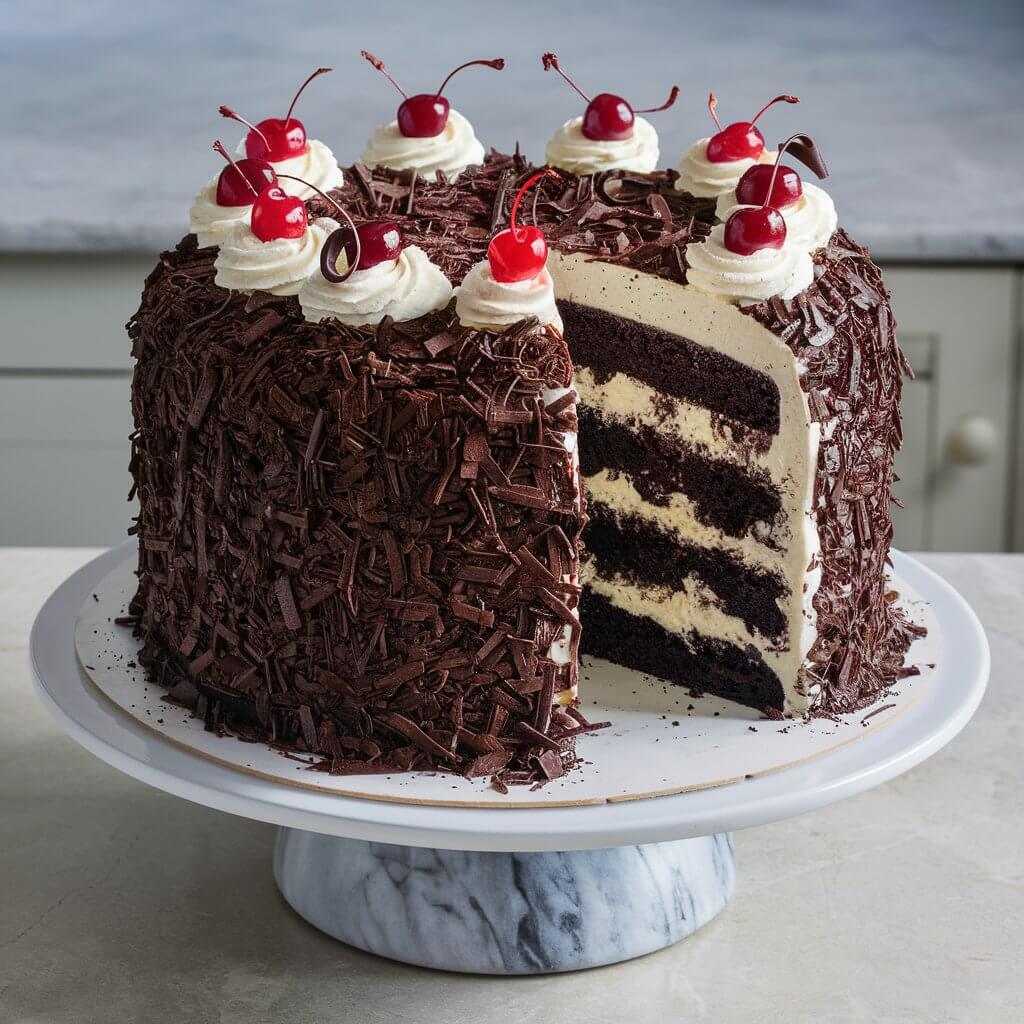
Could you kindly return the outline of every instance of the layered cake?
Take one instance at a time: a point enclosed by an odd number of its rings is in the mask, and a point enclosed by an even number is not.
[[[553,134],[543,174],[520,155],[488,154],[441,93],[405,97],[394,121],[375,131],[361,162],[307,178],[293,171],[308,139],[295,117],[252,125],[241,158],[199,192],[188,237],[159,261],[130,327],[135,353],[133,469],[139,501],[139,590],[133,606],[145,665],[212,728],[316,755],[334,772],[440,769],[495,777],[497,786],[554,779],[576,764],[575,738],[592,727],[577,708],[578,652],[583,651],[699,693],[717,694],[775,715],[846,711],[870,703],[899,677],[913,633],[886,586],[893,453],[900,441],[899,396],[907,366],[896,343],[887,292],[867,252],[839,229],[829,195],[780,161],[792,156],[823,177],[826,168],[807,135],[771,152],[753,121],[731,124],[694,144],[677,169],[660,170],[656,130],[623,99],[603,92]]]

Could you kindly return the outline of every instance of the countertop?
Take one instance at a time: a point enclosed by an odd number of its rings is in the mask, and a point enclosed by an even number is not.
[[[750,117],[771,95],[799,94],[802,105],[770,111],[761,124],[771,144],[799,129],[814,134],[833,171],[828,183],[844,225],[884,260],[1024,261],[1024,190],[1015,186],[1024,163],[1024,9],[1018,0],[861,0],[781,0],[692,5],[656,0],[627,5],[601,0],[549,4],[541,0],[519,0],[514,9],[459,0],[441,4],[390,0],[383,18],[380,5],[307,0],[300,6],[251,0],[243,5],[181,0],[171,4],[44,0],[4,6],[0,51],[0,117],[8,129],[1,155],[0,251],[156,250],[183,235],[192,195],[222,164],[209,148],[214,136],[234,144],[239,133],[215,114],[223,102],[254,118],[283,114],[294,88],[316,65],[333,64],[336,72],[311,86],[297,111],[312,135],[327,141],[343,164],[356,159],[374,126],[392,118],[399,98],[388,83],[357,57],[361,47],[375,51],[413,92],[430,88],[454,65],[469,58],[505,55],[510,65],[503,74],[473,68],[452,82],[452,103],[470,118],[484,144],[509,149],[517,139],[535,160],[560,122],[582,111],[568,85],[540,68],[540,51],[554,49],[586,92],[619,91],[640,107],[660,103],[674,81],[684,90],[675,109],[652,116],[661,137],[662,164],[674,166],[686,146],[713,129],[704,103],[714,90],[725,122]]]
[[[307,926],[278,897],[270,873],[273,827],[222,814],[148,788],[97,761],[57,730],[31,690],[26,646],[30,623],[50,590],[97,552],[83,549],[0,549],[0,875],[4,895],[0,926],[0,1021],[25,1024],[144,1021],[148,1024],[303,1024],[328,1021],[392,1024],[516,1019],[523,1024],[621,1024],[642,1009],[644,1021],[872,1022],[1009,1022],[1024,1019],[1024,975],[1020,970],[1024,913],[1021,850],[1024,846],[1024,713],[1020,699],[1024,653],[1024,555],[928,555],[921,559],[955,585],[977,610],[988,632],[994,661],[990,689],[975,719],[947,748],[912,772],[857,798],[808,815],[737,834],[738,890],[725,912],[689,941],[635,961],[578,975],[513,979],[446,975],[385,961],[340,945]]]

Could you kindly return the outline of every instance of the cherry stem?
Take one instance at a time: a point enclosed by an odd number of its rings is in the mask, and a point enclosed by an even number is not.
[[[493,60],[481,59],[467,62],[457,67],[449,73],[442,83],[440,87],[434,95],[440,97],[448,83],[456,74],[462,70],[471,66],[480,65],[489,67],[495,70],[503,70],[505,66],[505,61],[503,58],[491,59]]]
[[[710,113],[719,131],[722,131],[722,126],[716,110],[717,104],[717,98],[713,92],[709,94],[708,107]]]
[[[543,178],[550,177],[557,181],[561,181],[561,175],[549,168],[535,173],[527,179],[519,189],[512,204],[509,217],[509,225],[517,242],[519,239],[517,217],[518,210],[524,194],[537,182]]]
[[[680,88],[675,85],[672,88],[668,98],[662,105],[650,108],[635,110],[634,113],[647,113],[663,111],[673,106],[679,96]]]
[[[785,102],[791,104],[800,103],[797,97],[789,95],[780,95],[771,100],[761,108],[751,121],[750,124],[753,125],[770,107],[779,102]]]
[[[555,69],[562,78],[587,102],[591,103],[591,97],[587,96],[565,72],[561,68],[556,54],[551,52],[547,52],[542,55],[542,63],[545,70]]]
[[[211,147],[223,157],[245,183],[252,193],[254,197],[258,197],[258,192],[246,176],[241,171],[234,160],[223,145],[220,140],[216,140]]]
[[[769,206],[771,197],[784,154],[790,145],[804,136],[797,134],[790,137],[779,146],[764,201],[762,203],[762,208]]]
[[[361,254],[361,247],[357,228],[353,220],[339,202],[315,185],[299,177],[286,174],[278,174],[277,177],[298,182],[305,185],[333,206],[338,213],[343,217],[352,231],[355,241],[355,257],[349,266],[344,276],[337,276],[337,282],[343,281],[348,278],[358,265]]]
[[[322,67],[315,70],[301,85],[294,96],[288,109],[284,122],[286,127],[290,121],[297,101],[302,93],[312,80],[321,75],[333,70],[328,67]]]
[[[363,50],[359,54],[366,60],[378,71],[384,75],[387,79],[400,93],[404,98],[409,99],[408,95],[405,91],[386,69],[384,63],[378,58],[367,51]]]
[[[271,151],[271,147],[266,137],[258,127],[242,117],[232,109],[222,104],[219,108],[219,113],[224,117],[240,122],[258,135],[262,140],[268,153]]]

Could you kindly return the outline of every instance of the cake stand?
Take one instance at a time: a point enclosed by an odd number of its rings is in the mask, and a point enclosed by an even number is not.
[[[811,811],[889,780],[929,757],[962,730],[982,699],[989,672],[988,644],[974,612],[946,582],[906,555],[894,553],[894,587],[922,607],[929,630],[922,682],[887,701],[885,725],[869,728],[870,711],[852,725],[839,723],[831,746],[796,763],[780,754],[778,767],[746,773],[744,747],[735,742],[736,721],[728,714],[702,719],[702,741],[733,765],[717,783],[697,773],[682,793],[569,800],[537,793],[511,807],[491,796],[470,806],[453,777],[402,778],[389,792],[333,792],[229,763],[236,748],[257,746],[219,738],[216,759],[203,752],[200,739],[167,734],[159,728],[103,691],[76,654],[76,622],[102,604],[104,581],[124,570],[133,546],[125,544],[94,559],[64,582],[45,603],[33,626],[29,650],[38,694],[63,729],[92,754],[143,782],[197,803],[279,826],[272,869],[285,900],[310,923],[344,942],[381,956],[430,967],[477,973],[528,974],[571,970],[622,961],[667,946],[691,934],[721,911],[734,891],[735,871],[731,832]],[[436,799],[440,779],[454,792],[451,800]],[[805,741],[779,734],[780,751]]]

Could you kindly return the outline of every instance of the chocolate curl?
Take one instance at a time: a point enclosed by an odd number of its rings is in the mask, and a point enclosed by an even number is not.
[[[783,152],[791,155],[808,167],[821,180],[828,176],[828,169],[815,142],[809,135],[800,133],[794,135],[778,145],[780,162]]]
[[[325,241],[320,254],[320,262],[321,272],[325,279],[333,283],[342,283],[353,273],[359,262],[361,251],[359,236],[354,221],[338,201],[316,186],[302,178],[285,174],[278,174],[278,177],[299,182],[312,189],[326,201],[333,205],[338,214],[347,222],[348,228],[339,228],[332,232]],[[354,241],[354,257],[349,262],[345,235],[349,230]],[[344,274],[337,271],[337,259],[344,250],[348,266]]]

